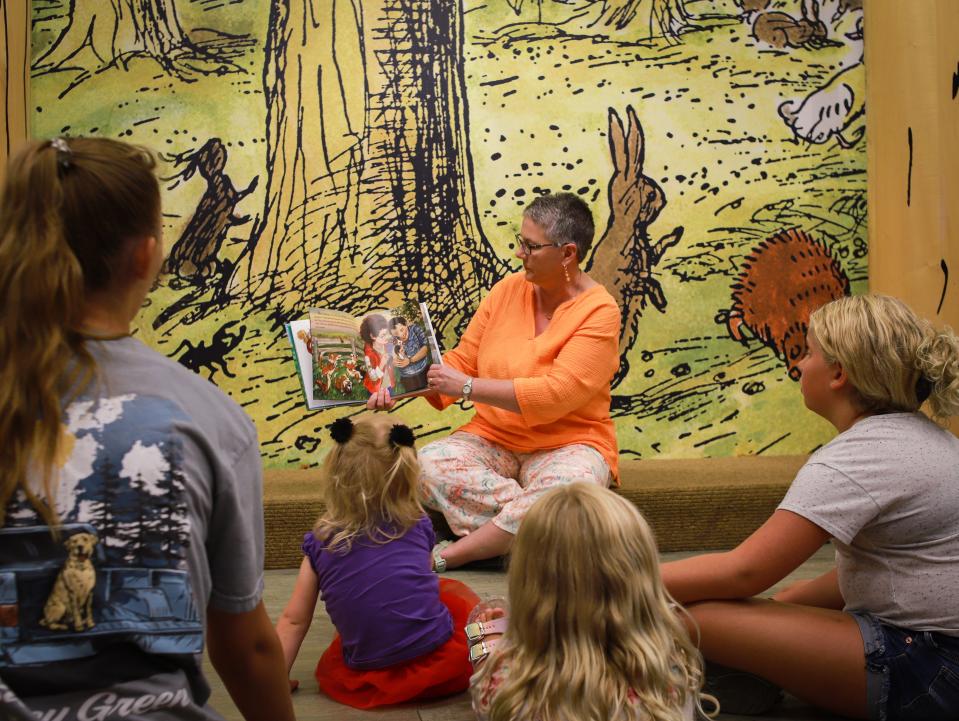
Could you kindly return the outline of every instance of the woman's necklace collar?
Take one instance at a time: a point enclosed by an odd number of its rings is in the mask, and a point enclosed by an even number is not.
[[[534,294],[546,320],[551,320],[557,309],[565,303],[575,299],[580,295],[585,292],[586,289],[574,289],[572,294],[555,305],[551,311],[547,313],[544,308],[544,298],[542,290],[539,286],[536,286]]]

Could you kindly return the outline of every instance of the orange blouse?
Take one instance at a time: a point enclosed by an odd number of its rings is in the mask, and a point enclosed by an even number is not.
[[[614,426],[610,417],[610,381],[618,366],[619,309],[611,295],[599,284],[557,307],[547,328],[537,336],[535,330],[533,285],[520,273],[508,276],[496,284],[482,302],[456,348],[444,354],[444,362],[470,376],[491,379],[512,379],[520,414],[475,402],[476,415],[458,430],[469,432],[516,452],[524,453],[576,444],[589,445],[601,453],[608,464],[614,479],[618,479],[618,450]],[[458,400],[444,395],[429,401],[441,409]]]

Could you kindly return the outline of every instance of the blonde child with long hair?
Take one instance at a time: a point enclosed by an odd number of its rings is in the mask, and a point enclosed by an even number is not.
[[[282,673],[280,646],[262,603],[263,559],[261,464],[255,427],[239,406],[208,382],[132,337],[133,321],[156,279],[163,260],[160,188],[148,150],[105,138],[58,138],[28,143],[11,161],[0,200],[0,433],[0,604],[0,699],[4,717],[77,719],[114,705],[130,721],[160,715],[188,719],[220,719],[207,705],[210,692],[202,673],[203,646],[246,719],[292,719],[293,712]]]
[[[283,647],[288,675],[310,626],[319,595],[338,633],[317,664],[315,673],[320,689],[334,700],[360,709],[460,693],[467,688],[471,671],[463,628],[471,610],[480,599],[465,585],[452,579],[440,579],[431,571],[431,550],[436,542],[432,526],[419,501],[419,465],[412,430],[388,416],[367,416],[355,422],[343,417],[331,425],[331,436],[335,443],[324,461],[320,493],[325,509],[302,544],[304,556],[292,595],[276,627]],[[290,680],[290,689],[296,689],[298,681]]]
[[[692,721],[697,706],[701,675],[701,659],[659,578],[657,545],[645,520],[632,504],[611,491],[589,483],[576,483],[551,490],[533,505],[520,528],[511,552],[508,574],[510,616],[504,635],[494,641],[496,611],[485,615],[486,626],[478,632],[494,631],[474,646],[471,654],[479,667],[470,684],[474,710],[481,721]],[[479,635],[474,625],[467,629],[471,637]]]
[[[943,418],[959,414],[959,340],[950,329],[938,330],[896,298],[866,294],[834,300],[811,315],[800,381],[805,406],[834,425],[839,435],[810,456],[772,517],[734,550],[665,564],[662,575],[673,596],[687,605],[701,630],[701,649],[707,659],[739,671],[741,689],[743,672],[750,672],[814,704],[844,716],[899,721],[942,721],[959,719],[959,531],[959,439],[921,412],[924,402],[933,416]],[[753,598],[792,572],[831,538],[836,550],[836,566],[818,578],[791,586],[770,600]],[[727,711],[738,712],[733,700],[757,714],[766,710],[725,692],[721,675],[714,686]]]

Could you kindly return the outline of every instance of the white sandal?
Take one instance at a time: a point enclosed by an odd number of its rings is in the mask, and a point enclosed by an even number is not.
[[[439,574],[446,572],[447,568],[447,560],[441,556],[441,551],[452,543],[450,540],[445,540],[435,544],[431,551],[432,559],[432,572]]]

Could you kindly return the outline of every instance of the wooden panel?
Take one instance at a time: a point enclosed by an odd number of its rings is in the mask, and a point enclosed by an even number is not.
[[[0,131],[0,180],[4,174],[8,157],[29,134],[28,96],[29,92],[29,5],[27,0],[0,0],[0,62],[2,66],[4,111]]]
[[[870,0],[865,13],[868,127],[868,187],[871,290],[899,296],[920,314],[939,324],[959,328],[959,240],[956,233],[959,208],[959,101],[956,84],[959,71],[959,51],[954,40],[959,29],[959,4],[951,0],[932,0],[916,3],[902,3],[895,0]],[[959,431],[959,424],[953,418],[952,431]]]

